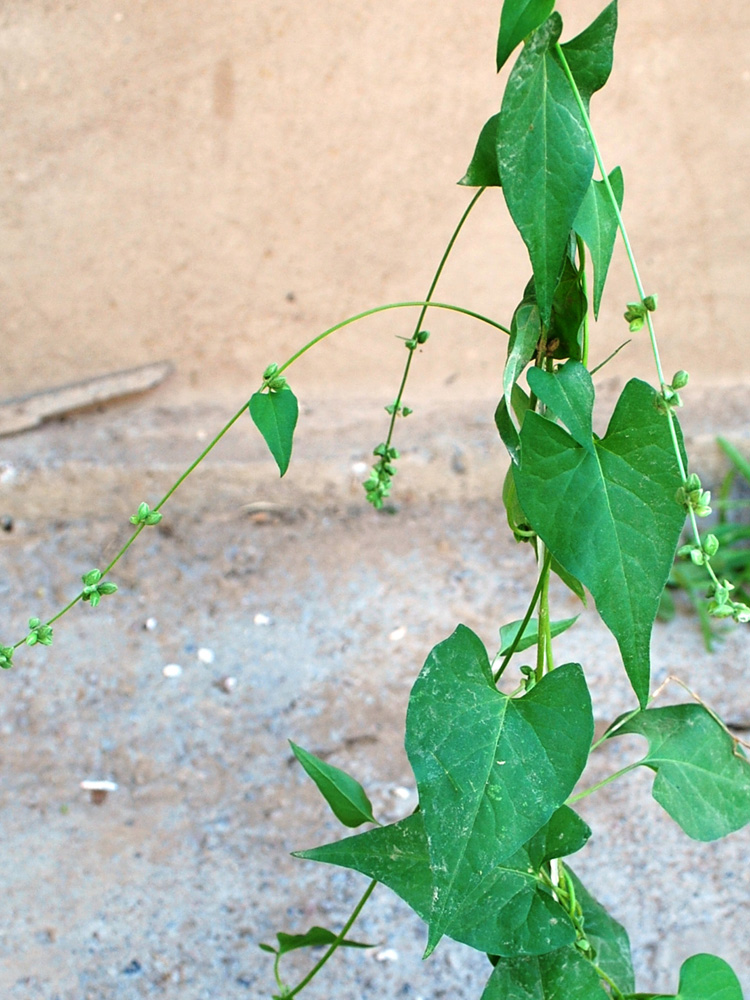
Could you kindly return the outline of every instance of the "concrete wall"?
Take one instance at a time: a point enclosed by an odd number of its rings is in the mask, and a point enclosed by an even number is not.
[[[2,114],[0,221],[2,228],[0,398],[148,361],[172,358],[178,371],[159,398],[173,403],[250,394],[266,362],[281,359],[326,326],[371,304],[422,296],[469,192],[457,187],[482,124],[499,106],[501,86],[493,70],[499,2],[404,0],[229,0],[223,4],[195,0],[6,0],[0,11]],[[592,107],[608,163],[624,167],[627,217],[648,290],[660,293],[659,325],[667,374],[681,366],[707,381],[742,381],[750,372],[745,325],[750,308],[748,163],[750,156],[750,15],[745,5],[689,0],[622,0],[615,73]],[[508,321],[528,275],[528,262],[497,191],[486,193],[458,246],[440,295]],[[404,351],[391,334],[409,332],[410,317],[393,315],[346,333],[298,367],[294,382],[311,396],[321,396],[332,383],[353,397],[390,397]],[[436,335],[421,361],[414,392],[463,398],[496,394],[504,342],[474,325],[437,313],[429,324]],[[597,361],[628,336],[621,309],[634,292],[620,252],[591,357]],[[596,15],[602,0],[560,0],[569,38]],[[624,360],[628,371],[652,378],[647,344],[639,336]]]

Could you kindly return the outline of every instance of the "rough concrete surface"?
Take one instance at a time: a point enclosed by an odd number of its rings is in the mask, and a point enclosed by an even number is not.
[[[94,610],[78,606],[58,625],[52,649],[20,649],[17,667],[0,678],[2,880],[6,915],[0,939],[0,994],[10,1000],[113,1000],[155,996],[195,1000],[268,997],[273,989],[270,958],[257,948],[281,929],[296,933],[316,923],[339,927],[367,883],[360,875],[293,860],[288,852],[337,838],[344,832],[290,756],[288,737],[350,771],[364,783],[382,820],[404,816],[415,804],[414,784],[403,749],[404,716],[410,687],[429,649],[463,621],[493,647],[499,624],[522,616],[534,576],[530,550],[510,541],[496,497],[500,483],[475,470],[501,456],[486,401],[487,419],[453,417],[451,429],[404,424],[397,514],[376,514],[362,503],[352,466],[381,431],[377,422],[345,428],[333,445],[308,430],[288,475],[288,495],[272,489],[272,464],[246,421],[214,465],[217,488],[186,482],[159,527],[142,536],[113,573],[121,591]],[[216,413],[147,412],[138,400],[103,413],[88,412],[3,441],[2,511],[13,525],[2,533],[3,642],[22,636],[28,616],[49,614],[71,596],[79,574],[111,557],[127,535],[127,514],[197,452]],[[589,886],[629,928],[642,989],[674,990],[680,961],[699,950],[724,955],[750,988],[750,953],[746,931],[748,830],[708,846],[689,841],[649,797],[650,774],[636,772],[580,804],[595,836],[573,865]],[[308,990],[310,998],[478,997],[490,970],[484,958],[448,941],[423,964],[424,927],[389,890],[381,888],[362,914],[357,934],[378,946],[368,953],[345,952]],[[654,683],[674,671],[733,724],[749,727],[747,633],[730,627],[716,654],[705,654],[695,620],[683,612],[669,625],[657,624],[654,637]],[[633,704],[612,640],[591,608],[575,628],[557,640],[559,660],[585,664],[600,725]],[[630,760],[641,747],[635,736],[599,753],[585,782],[594,782]],[[88,471],[89,500],[75,517],[65,506],[65,471],[77,463]],[[53,519],[27,515],[28,483],[44,469]],[[85,778],[112,778],[120,787],[99,806],[78,785]],[[558,588],[552,598],[561,617],[580,611],[573,596]],[[300,500],[317,469],[323,469],[324,488]],[[288,959],[288,979],[304,971],[305,959]],[[704,406],[696,429],[716,430]],[[133,458],[138,440],[148,464],[139,467]],[[162,673],[168,663],[183,668],[173,679]]]

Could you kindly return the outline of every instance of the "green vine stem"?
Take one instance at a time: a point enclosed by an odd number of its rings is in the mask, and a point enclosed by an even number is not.
[[[647,298],[619,205],[607,173],[588,113],[568,63],[561,45],[558,41],[555,45],[555,51],[570,85],[592,145],[594,154],[624,245],[640,301],[643,302]],[[666,396],[671,389],[664,376],[652,315],[652,309],[645,309],[645,316],[651,347],[662,395]],[[677,463],[683,483],[687,483],[688,475],[684,463],[676,429],[674,416],[671,408],[668,404],[665,408]],[[695,543],[702,551],[703,545],[694,509],[690,508],[688,514]],[[704,564],[715,587],[721,586],[708,560]]]
[[[518,631],[500,666],[492,677],[496,683],[505,671],[530,620],[542,592],[544,585],[545,578],[548,579],[551,562],[551,553],[547,550],[544,555],[536,587],[531,598],[525,614]]]
[[[325,965],[339,947],[366,904],[378,883],[377,880],[372,880],[339,933],[335,941],[333,941],[322,957],[300,982],[290,991],[282,992],[282,996],[274,1000],[288,1000],[301,992]]]

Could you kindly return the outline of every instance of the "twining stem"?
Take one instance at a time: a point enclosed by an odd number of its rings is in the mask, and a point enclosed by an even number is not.
[[[512,658],[530,620],[544,586],[544,580],[549,578],[549,572],[552,556],[548,549],[545,554],[536,587],[533,593],[524,617],[516,635],[500,666],[493,676],[495,683],[499,680]]]
[[[366,317],[389,310],[420,307],[422,318],[427,307],[455,312],[483,322],[509,335],[510,331],[506,327],[479,313],[450,303],[439,303],[426,300],[415,300],[382,305],[359,313],[336,324],[314,338],[291,356],[278,370],[279,374],[288,368],[316,344],[333,333]],[[230,429],[246,412],[248,405],[246,401],[227,422],[160,500],[153,509],[156,513],[165,505],[180,486],[213,449]],[[141,523],[102,572],[102,581],[124,555],[142,531],[145,525]],[[49,626],[57,621],[82,600],[83,590],[59,611],[44,623]],[[468,212],[484,189],[480,189],[462,218],[459,229],[465,219]],[[430,291],[434,290],[434,285],[445,262],[446,252]],[[15,643],[12,648],[16,649],[25,644],[25,637]],[[449,244],[449,249],[455,240],[457,229]]]
[[[325,965],[339,947],[361,912],[378,883],[377,880],[372,880],[336,938],[331,944],[322,957],[308,973],[291,991],[284,993],[285,1000],[294,996],[301,992]]]
[[[560,43],[555,44],[556,53],[570,85],[592,145],[595,158],[622,237],[639,298],[642,303],[646,295],[617,199],[614,192],[583,100]],[[646,309],[645,318],[658,378],[662,392],[669,389],[663,371],[651,311]],[[674,450],[683,484],[687,481],[687,474],[677,433],[675,420],[671,407],[667,406],[666,413]],[[702,550],[702,541],[694,510],[690,509],[688,515],[696,545]],[[719,587],[719,582],[709,562],[705,562],[706,569],[714,584]]]
[[[542,584],[540,593],[539,606],[537,653],[537,660],[535,676],[538,683],[544,677],[545,664],[548,671],[553,669],[551,628],[549,602],[550,559],[546,558],[549,552],[540,540],[539,545],[543,547],[544,556],[540,578]]]
[[[589,788],[579,793],[568,798],[565,804],[570,805],[588,796],[593,793],[642,764],[642,761],[637,761],[627,765]]]
[[[576,241],[579,259],[580,279],[581,289],[585,300],[588,304],[588,295],[585,264],[586,262],[586,250],[584,241],[580,236],[576,235]],[[583,323],[583,335],[582,354],[581,361],[584,367],[588,368],[589,347],[589,311],[586,307]]]

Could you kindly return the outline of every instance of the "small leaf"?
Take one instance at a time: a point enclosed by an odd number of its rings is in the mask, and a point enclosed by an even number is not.
[[[480,133],[473,156],[465,175],[458,183],[463,186],[480,187],[502,186],[497,164],[496,136],[499,119],[499,113],[492,116],[485,124]]]
[[[448,926],[453,926],[462,898],[480,889],[484,871],[522,846],[545,823],[566,798],[586,764],[593,731],[590,699],[582,670],[578,664],[566,664],[550,672],[522,698],[512,699],[496,690],[486,649],[474,632],[460,624],[454,633],[431,651],[413,687],[408,705],[405,746],[416,779],[435,881],[428,951],[433,949]]]
[[[542,324],[549,325],[554,294],[560,278],[573,224],[593,175],[594,157],[591,142],[568,80],[553,51],[563,26],[559,15],[553,13],[527,42],[512,71],[504,94],[497,135],[498,167],[508,209],[529,251]]]
[[[526,843],[525,848],[534,867],[538,869],[551,860],[571,855],[581,850],[591,837],[591,830],[582,818],[569,806],[563,805],[553,813],[548,822]]]
[[[601,1000],[605,997],[599,977],[590,963],[573,947],[569,946],[540,956],[498,960],[482,995],[480,1000],[564,1000]]]
[[[585,440],[582,430],[591,418],[583,387],[565,393],[565,402],[573,411],[565,418],[576,427],[575,436],[534,412],[527,413],[521,433],[521,465],[512,467],[520,504],[530,522],[562,567],[591,591],[601,617],[618,642],[626,671],[642,706],[648,698],[650,670],[650,636],[662,591],[669,575],[686,514],[674,497],[681,481],[667,419],[656,410],[657,393],[642,381],[631,380],[622,392],[603,440],[592,436],[589,448],[575,439]],[[564,368],[582,382],[589,378],[582,366],[570,361]]]
[[[635,983],[629,938],[625,928],[611,916],[608,912],[585,887],[571,869],[566,865],[567,872],[574,885],[576,896],[584,915],[584,933],[595,951],[597,964],[611,977],[621,990],[630,991],[635,990]]]
[[[527,852],[523,848],[504,860],[493,857],[474,888],[461,887],[453,917],[444,931],[448,936],[479,950],[497,955],[542,954],[571,943],[575,936],[571,922],[563,909],[539,883]],[[434,884],[423,814],[418,812],[396,823],[306,851],[295,852],[293,856],[354,869],[390,887],[427,923],[430,919],[433,903]]]
[[[643,710],[614,732],[613,736],[628,733],[639,733],[649,740],[649,751],[641,763],[656,772],[652,795],[691,838],[701,841],[711,841],[725,836],[750,822],[750,763],[730,735],[703,706],[696,704],[684,704]]]
[[[298,416],[298,401],[289,387],[277,391],[265,393],[259,392],[254,393],[249,402],[249,411],[254,423],[261,433],[279,468],[282,477],[287,470],[291,456],[294,432]]]
[[[743,1000],[742,988],[737,977],[729,965],[721,958],[708,954],[697,954],[685,961],[681,967],[678,994],[672,996],[648,994],[636,994],[637,997],[651,998],[651,1000]]]
[[[547,331],[547,355],[559,360],[570,358],[581,361],[583,346],[583,324],[587,311],[588,304],[582,283],[582,274],[571,259],[570,254],[566,253],[560,278],[554,292],[551,315]],[[536,303],[535,281],[532,277],[524,290],[524,300]]]
[[[514,462],[520,461],[520,442],[517,429],[509,414],[505,396],[503,396],[499,402],[494,415],[495,423],[500,436]],[[530,399],[523,389],[516,382],[513,386],[511,392],[511,407],[519,427],[522,426],[524,416],[530,405]]]
[[[502,9],[498,40],[496,65],[498,73],[518,44],[528,35],[542,24],[550,14],[554,7],[555,0],[505,0]]]
[[[514,650],[517,654],[537,644],[538,640],[538,618],[531,618],[526,627]],[[500,627],[500,640],[501,644],[500,655],[505,655],[512,646],[522,624],[522,619]],[[553,638],[561,634],[575,624],[579,615],[568,619],[550,622],[551,635]]]
[[[588,106],[591,96],[605,85],[610,75],[613,63],[613,49],[617,25],[617,0],[613,0],[592,23],[577,36],[561,46],[570,69],[586,106]]]
[[[306,772],[313,780],[336,816],[345,826],[356,827],[366,822],[376,823],[370,801],[360,784],[342,770],[329,764],[290,741],[291,750]]]
[[[528,372],[528,381],[531,389],[542,403],[551,409],[554,414],[567,428],[575,442],[593,454],[594,448],[592,425],[592,414],[595,395],[592,381],[589,374],[583,365],[573,362],[567,362],[554,374],[535,368]]]
[[[574,229],[587,245],[591,253],[594,275],[594,293],[593,300],[594,316],[598,318],[602,294],[615,243],[618,227],[617,218],[604,181],[592,180],[574,222]],[[621,209],[624,195],[624,183],[621,169],[617,166],[609,175],[610,184]]]
[[[314,926],[304,934],[291,935],[280,931],[276,934],[279,943],[278,954],[283,955],[294,950],[307,947],[317,947],[329,945],[338,939],[338,935],[330,930],[318,926]],[[339,947],[370,948],[375,945],[344,939],[339,942]]]
[[[587,606],[587,598],[585,590],[581,582],[561,566],[559,562],[553,557],[550,564],[550,568],[561,580],[578,598],[584,606]]]
[[[503,370],[503,385],[506,413],[512,414],[512,390],[521,374],[534,355],[541,335],[541,324],[538,306],[533,302],[522,301],[515,311],[511,324],[511,331],[508,343],[507,359]]]

